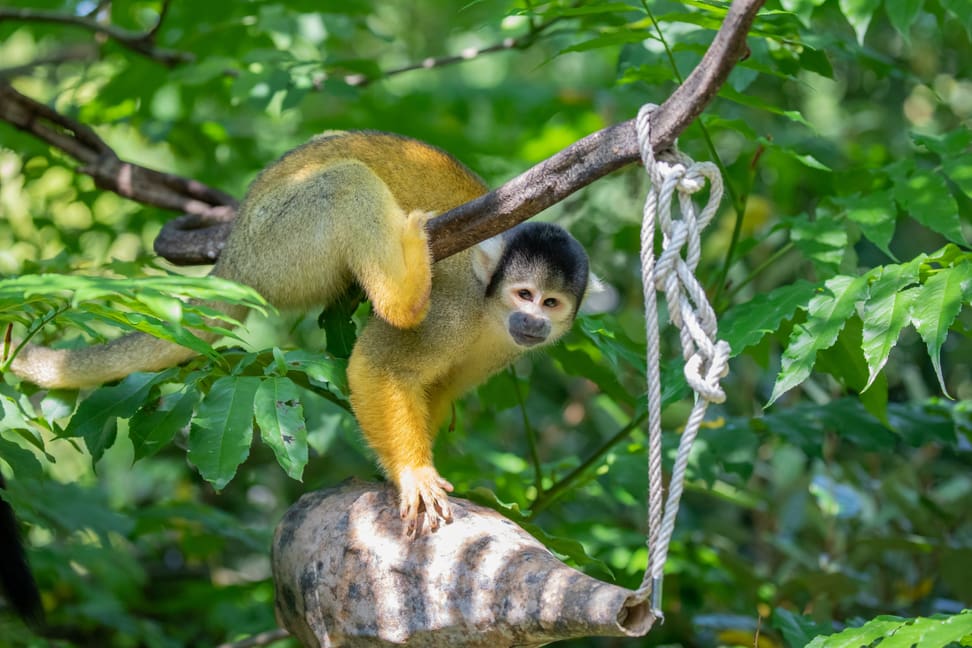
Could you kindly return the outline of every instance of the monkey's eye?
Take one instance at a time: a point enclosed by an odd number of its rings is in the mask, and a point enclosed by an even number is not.
[[[551,297],[543,300],[543,306],[547,308],[555,308],[559,305],[559,301],[555,298]]]
[[[531,291],[527,289],[520,289],[517,294],[520,298],[526,301],[532,301],[533,296]]]

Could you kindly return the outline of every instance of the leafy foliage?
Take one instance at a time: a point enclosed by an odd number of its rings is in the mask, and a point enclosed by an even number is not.
[[[707,113],[680,140],[683,151],[719,163],[729,187],[726,209],[708,234],[700,270],[735,355],[726,403],[699,436],[668,566],[664,624],[647,637],[650,645],[968,645],[972,574],[971,470],[972,190],[972,5],[967,1],[769,0],[750,34],[750,56],[739,64]],[[347,409],[346,357],[368,310],[353,299],[318,317],[274,314],[247,288],[158,269],[147,261],[152,238],[171,215],[100,190],[68,157],[0,122],[0,321],[13,326],[5,362],[24,340],[60,345],[97,343],[125,331],[141,331],[189,346],[201,355],[183,366],[83,392],[39,391],[5,373],[0,386],[0,466],[12,479],[4,493],[29,530],[30,552],[57,640],[64,645],[215,645],[274,627],[266,552],[274,522],[302,491],[376,473]],[[0,19],[0,73],[20,90],[96,130],[123,159],[194,178],[239,196],[260,167],[317,132],[338,127],[400,131],[444,147],[496,184],[581,137],[666,96],[698,62],[727,12],[724,2],[557,0],[549,2],[279,2],[197,3],[121,0],[106,3],[14,0],[10,7],[58,12],[68,23]],[[617,306],[608,314],[584,315],[564,343],[497,376],[458,404],[454,429],[438,442],[437,466],[459,489],[527,526],[561,556],[598,577],[636,586],[647,563],[643,533],[645,474],[644,343],[637,256],[642,178],[636,169],[599,182],[543,216],[564,222],[589,249],[596,269],[617,291]],[[666,430],[680,429],[690,404],[678,362],[663,369]],[[80,16],[151,37],[140,52],[70,22]],[[517,43],[454,62],[401,71],[424,59],[487,48],[506,39]],[[42,645],[14,621],[0,615],[0,636],[13,645]],[[212,309],[215,299],[261,311],[243,326]],[[661,355],[677,359],[677,336],[667,330]],[[193,333],[214,330],[227,338],[212,346]],[[678,439],[666,439],[669,462]]]

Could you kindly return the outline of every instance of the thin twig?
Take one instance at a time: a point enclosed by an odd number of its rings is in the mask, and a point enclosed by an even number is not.
[[[591,454],[588,458],[544,492],[540,493],[530,506],[530,512],[528,518],[532,520],[542,511],[547,508],[578,481],[606,455],[608,451],[628,436],[643,423],[647,416],[647,411],[636,416]]]
[[[124,47],[170,67],[194,61],[196,56],[189,53],[160,48],[155,45],[154,39],[166,11],[168,3],[164,3],[158,23],[148,32],[142,33],[120,28],[114,25],[102,23],[92,18],[50,11],[24,8],[0,8],[0,22],[11,21],[39,22],[69,26],[83,29],[96,34],[102,34]]]

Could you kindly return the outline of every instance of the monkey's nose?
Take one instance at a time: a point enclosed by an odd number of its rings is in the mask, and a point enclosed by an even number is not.
[[[547,319],[535,317],[522,312],[518,312],[511,315],[509,321],[509,332],[516,343],[522,346],[533,346],[545,342],[550,332],[550,324]]]

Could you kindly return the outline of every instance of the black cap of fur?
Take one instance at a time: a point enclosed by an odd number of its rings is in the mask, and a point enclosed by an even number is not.
[[[500,259],[487,287],[486,296],[493,296],[503,278],[516,280],[517,275],[539,275],[547,287],[562,290],[574,296],[574,312],[575,316],[586,289],[589,277],[589,261],[584,247],[562,227],[554,224],[541,222],[524,222],[503,233],[504,246]]]
[[[43,610],[36,584],[30,571],[19,535],[14,515],[10,505],[0,497],[0,586],[10,606],[31,626],[37,627],[43,623]],[[0,489],[5,487],[4,477],[0,474]]]

